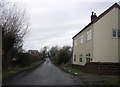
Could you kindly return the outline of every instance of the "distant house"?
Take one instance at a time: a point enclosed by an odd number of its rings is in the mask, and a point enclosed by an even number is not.
[[[111,62],[115,63],[120,62],[120,6],[116,3],[114,4],[101,14],[98,16],[97,17],[96,13],[92,12],[91,18],[91,22],[87,25],[78,33],[73,37],[73,52],[72,63],[78,65],[84,65],[89,62]]]
[[[38,50],[28,50],[28,53],[34,56],[39,56],[39,54]]]

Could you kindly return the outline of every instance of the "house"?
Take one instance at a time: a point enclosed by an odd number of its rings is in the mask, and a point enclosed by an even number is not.
[[[28,50],[28,53],[34,56],[39,56],[39,54],[38,50]]]
[[[91,22],[87,25],[71,39],[73,39],[73,51],[72,64],[80,65],[84,65],[89,62],[108,62],[116,63],[120,62],[120,5],[119,7],[118,3],[116,3],[114,4],[101,14],[98,16],[97,17],[96,13],[92,12],[91,18]]]

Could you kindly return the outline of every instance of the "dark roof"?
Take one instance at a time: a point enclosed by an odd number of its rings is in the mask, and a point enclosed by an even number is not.
[[[92,21],[87,25],[79,32],[72,38],[74,38],[78,35],[88,27],[93,24],[95,23],[108,13],[114,8],[119,8],[120,10],[120,6],[116,3],[114,4],[101,14],[93,21]]]

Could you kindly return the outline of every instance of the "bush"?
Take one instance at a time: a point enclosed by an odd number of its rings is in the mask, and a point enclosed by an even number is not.
[[[33,63],[38,61],[42,61],[42,58],[39,56],[35,56],[28,54],[30,53],[25,53],[19,52],[12,62],[12,66],[14,67],[19,66],[24,67],[29,66]]]
[[[31,58],[30,54],[26,53],[19,53],[20,66],[23,67],[30,66],[32,62],[32,58]]]
[[[31,56],[32,58],[32,62],[36,62],[42,60],[42,58],[38,56]]]
[[[65,50],[61,50],[57,52],[55,56],[55,62],[58,66],[59,65],[63,63],[67,64],[66,63],[68,62],[69,58],[69,57],[66,51]]]

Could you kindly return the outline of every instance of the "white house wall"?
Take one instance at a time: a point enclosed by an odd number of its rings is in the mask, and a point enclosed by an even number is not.
[[[73,63],[74,64],[81,65],[85,65],[86,63],[86,53],[90,53],[92,59],[93,57],[93,25],[90,25],[90,26],[78,35],[73,39],[73,61],[72,59]],[[91,35],[92,39],[88,41],[87,41],[86,37],[87,39],[86,34],[89,29],[90,30],[91,28],[92,36]],[[81,45],[80,40],[80,36],[83,35],[83,42]],[[82,52],[82,62],[79,61],[80,55]],[[74,42],[76,39],[77,45],[78,46],[74,46]],[[76,63],[74,60],[74,55],[76,55]]]
[[[99,20],[94,24],[94,32],[93,47],[93,62],[118,62],[118,38],[113,38],[112,35],[112,29],[117,29],[119,28],[120,30],[120,23],[118,28],[118,18],[119,20],[119,24],[120,22],[120,14],[119,15],[119,19],[118,16],[118,10],[119,9],[115,8],[112,10]],[[120,9],[119,12],[120,13]]]
[[[120,37],[118,40],[118,53],[119,63],[120,61]],[[118,29],[120,29],[120,10],[118,10],[118,18],[119,16],[118,21]]]

